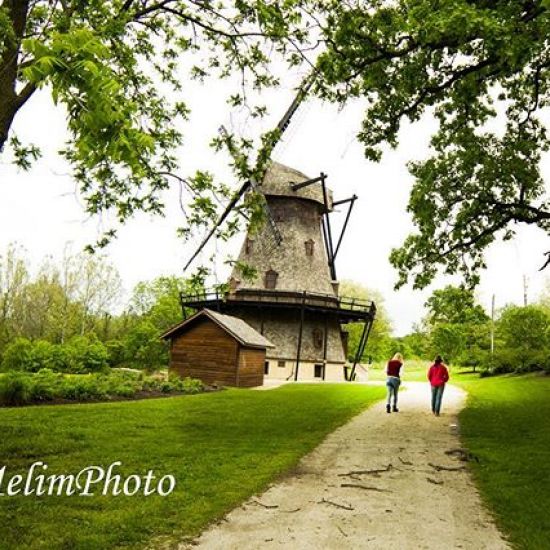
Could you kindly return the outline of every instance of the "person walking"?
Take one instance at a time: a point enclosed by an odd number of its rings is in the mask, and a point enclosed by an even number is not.
[[[431,401],[431,407],[432,413],[436,416],[440,416],[440,412],[445,385],[449,379],[449,375],[447,367],[443,363],[442,357],[438,354],[428,372],[428,379],[431,385],[432,398]]]
[[[403,371],[403,357],[400,353],[396,353],[393,357],[387,364],[386,370],[387,378],[386,382],[387,392],[387,400],[386,409],[387,413],[395,412],[399,412],[397,407],[398,397],[398,392],[401,381],[400,377]],[[390,405],[393,400],[393,407]]]

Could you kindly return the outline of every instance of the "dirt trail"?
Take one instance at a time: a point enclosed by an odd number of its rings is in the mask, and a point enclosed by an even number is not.
[[[223,549],[257,549],[261,548],[312,549],[360,548],[385,549],[502,549],[509,548],[481,503],[479,496],[462,461],[444,452],[460,447],[456,424],[456,415],[465,402],[465,393],[451,385],[445,389],[442,416],[436,419],[429,411],[429,388],[420,383],[407,383],[407,390],[400,395],[400,413],[386,414],[383,403],[377,404],[328,436],[314,451],[302,459],[295,473],[231,512],[223,521],[207,530],[191,545],[180,545],[180,550],[188,548]],[[387,469],[379,473],[348,474],[355,470]],[[439,465],[451,470],[438,470]]]

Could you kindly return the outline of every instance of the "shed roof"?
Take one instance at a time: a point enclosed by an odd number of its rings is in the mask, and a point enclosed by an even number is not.
[[[189,318],[171,328],[160,336],[163,339],[168,339],[173,337],[183,331],[201,317],[207,317],[236,339],[243,346],[258,348],[274,348],[275,346],[256,330],[241,319],[204,308]]]

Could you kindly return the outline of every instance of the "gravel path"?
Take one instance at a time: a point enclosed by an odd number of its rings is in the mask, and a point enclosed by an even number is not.
[[[407,390],[400,394],[400,413],[386,414],[383,402],[377,404],[332,433],[311,453],[302,459],[296,471],[227,515],[223,521],[207,530],[192,544],[180,545],[180,550],[191,548],[218,549],[319,549],[356,548],[410,550],[424,549],[445,550],[457,548],[469,549],[502,549],[509,548],[481,503],[477,492],[457,453],[451,455],[444,453],[460,447],[457,431],[456,414],[464,404],[465,393],[450,385],[445,389],[442,416],[436,419],[429,411],[429,388],[424,383],[407,383]],[[366,470],[384,470],[377,473],[349,473]]]

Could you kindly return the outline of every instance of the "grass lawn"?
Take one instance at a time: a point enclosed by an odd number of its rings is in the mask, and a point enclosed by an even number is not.
[[[122,460],[124,475],[143,474],[152,468],[158,476],[173,474],[177,481],[176,490],[168,496],[59,496],[0,496],[1,548],[96,549],[140,546],[156,535],[192,536],[252,494],[266,487],[271,480],[293,467],[301,457],[321,442],[327,434],[382,396],[384,388],[340,384],[312,385],[299,384],[268,391],[232,390],[208,394],[131,402],[0,409],[0,467],[6,466],[6,474],[24,473],[34,461],[43,461],[49,465],[48,474],[75,473],[88,466],[97,465],[106,468],[115,461]]]
[[[527,550],[538,550],[550,548],[550,377],[532,376],[504,376],[481,379],[474,375],[456,375],[452,381],[469,392],[468,406],[460,415],[461,432],[464,445],[480,459],[479,463],[471,462],[476,480],[484,498],[494,512],[500,527],[509,537],[515,547]]]

